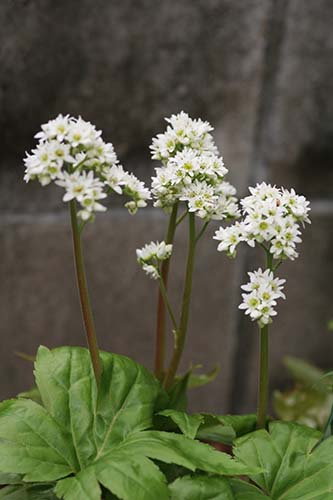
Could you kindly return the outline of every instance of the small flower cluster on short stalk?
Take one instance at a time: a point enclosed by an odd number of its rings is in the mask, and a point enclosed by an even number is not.
[[[133,174],[126,172],[119,163],[112,144],[104,142],[99,131],[90,123],[85,121],[81,118],[59,115],[58,117],[43,125],[35,137],[40,141],[37,146],[24,160],[26,169],[24,178],[26,182],[36,179],[44,186],[54,181],[58,185],[65,189],[64,202],[76,199],[80,206],[79,217],[84,221],[93,219],[95,212],[107,210],[105,206],[99,202],[111,192],[128,195],[131,199],[125,205],[131,213],[135,213],[137,208],[146,206],[148,200],[151,196],[149,190]]]
[[[148,276],[155,280],[160,278],[160,263],[170,257],[172,252],[172,244],[167,244],[163,241],[161,242],[152,242],[146,245],[142,248],[136,250],[137,258],[139,263]]]
[[[152,178],[152,193],[155,200],[154,206],[161,207],[167,211],[178,201],[185,202],[189,212],[194,212],[197,216],[206,221],[213,219],[221,220],[227,218],[233,218],[239,216],[235,188],[223,179],[228,171],[219,155],[211,133],[213,129],[210,124],[199,119],[191,119],[184,111],[165,120],[169,123],[165,134],[158,134],[151,146],[152,158],[162,162],[162,166],[155,169],[157,175]]]
[[[251,194],[240,201],[243,219],[226,228],[221,227],[216,231],[214,239],[219,240],[218,251],[225,251],[230,256],[235,256],[237,245],[244,240],[252,247],[257,243],[262,245],[271,254],[274,259],[280,260],[289,259],[293,260],[298,257],[296,245],[302,241],[300,237],[301,233],[300,226],[310,222],[308,214],[310,210],[309,203],[304,196],[297,195],[293,189],[289,190],[272,186],[264,182],[248,189]]]
[[[274,308],[277,304],[276,300],[280,298],[286,299],[284,293],[282,292],[285,281],[284,279],[275,278],[272,271],[267,268],[264,272],[260,267],[257,271],[249,272],[250,281],[241,287],[246,293],[242,293],[243,302],[239,305],[239,309],[245,309],[245,314],[249,315],[252,320],[258,322],[260,328],[272,322],[272,317],[278,315]]]

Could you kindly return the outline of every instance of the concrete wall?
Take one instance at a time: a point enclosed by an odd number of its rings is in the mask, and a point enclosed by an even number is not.
[[[280,185],[293,186],[312,200],[312,226],[307,228],[299,260],[281,267],[281,276],[287,277],[287,302],[279,306],[279,315],[272,330],[272,387],[287,383],[280,359],[286,354],[300,355],[327,368],[333,368],[333,337],[325,327],[333,312],[332,290],[333,274],[333,182],[333,66],[332,1],[305,2],[301,0],[121,0],[57,0],[2,0],[0,7],[1,32],[0,115],[1,140],[0,179],[0,308],[1,362],[0,397],[9,397],[31,384],[30,365],[14,356],[14,351],[33,353],[38,345],[83,344],[83,337],[79,307],[74,281],[68,218],[58,190],[22,183],[22,155],[34,145],[33,136],[40,124],[60,112],[83,116],[104,130],[104,136],[113,142],[123,164],[147,180],[154,172],[148,149],[152,135],[163,129],[163,117],[182,110],[211,121],[232,180],[243,194],[248,184],[264,179]],[[219,411],[254,411],[255,405],[257,348],[258,334],[237,309],[240,298],[239,283],[244,280],[246,270],[255,268],[260,261],[245,248],[234,263],[215,251],[216,245],[210,238],[215,228],[213,224],[199,250],[195,273],[193,302],[188,345],[184,367],[191,361],[210,367],[219,361],[221,372],[215,383],[192,394],[192,408]],[[134,250],[150,239],[163,238],[166,220],[158,210],[146,209],[133,218],[117,207],[91,225],[85,235],[85,250],[97,324],[103,348],[130,355],[151,368],[155,320],[156,287],[136,266]],[[187,235],[180,233],[173,263],[172,287],[176,297],[181,291]]]

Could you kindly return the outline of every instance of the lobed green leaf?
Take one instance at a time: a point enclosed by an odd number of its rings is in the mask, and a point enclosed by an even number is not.
[[[201,414],[205,418],[199,428],[197,436],[200,439],[214,441],[226,444],[232,444],[236,438],[255,430],[256,424],[256,415],[234,415],[236,416],[228,415],[223,416],[208,414]]]
[[[146,431],[131,435],[122,443],[121,448],[129,450],[134,454],[143,455],[163,462],[176,464],[193,471],[197,469],[217,474],[234,475],[253,474],[263,468],[245,464],[241,461],[233,459],[230,455],[216,450],[211,446],[196,440],[190,439],[185,436],[169,432],[157,431]]]
[[[232,457],[194,439],[200,427],[207,417],[200,415],[187,415],[181,411],[170,410],[160,412],[161,417],[171,419],[185,434],[148,430],[152,427],[154,413],[166,396],[158,381],[143,367],[123,356],[101,353],[103,371],[100,385],[97,389],[88,351],[82,348],[59,348],[51,351],[42,346],[38,352],[35,365],[36,382],[43,406],[29,399],[22,398],[3,402],[0,406],[0,469],[3,481],[23,483],[5,487],[0,498],[17,499],[20,493],[22,499],[54,498],[51,485],[29,485],[24,482],[43,483],[57,481],[54,491],[58,498],[66,500],[97,500],[101,498],[103,486],[110,492],[109,497],[127,500],[168,500],[169,494],[165,476],[152,460],[180,466],[192,471],[197,469],[216,474],[234,475],[241,474],[258,474],[262,470]]]
[[[0,471],[5,473],[24,474],[25,481],[53,481],[79,470],[76,454],[68,435],[64,431],[52,418],[43,407],[30,400],[19,399],[6,401],[0,404]]]
[[[322,434],[312,429],[294,423],[272,422],[269,427],[269,433],[265,430],[260,430],[238,439],[234,450],[235,456],[246,463],[260,466],[265,470],[259,474],[249,475],[252,480],[268,497],[277,500],[292,500],[333,499],[333,437],[316,446]]]
[[[0,490],[0,499],[3,500],[56,500],[57,498],[53,492],[53,485],[47,484],[43,485],[29,484],[21,484],[19,485],[11,485],[4,488]]]
[[[228,479],[222,477],[197,475],[198,476],[185,476],[174,481],[169,487],[170,495],[170,500],[234,500],[235,498]]]
[[[158,415],[170,418],[178,427],[184,435],[192,439],[196,437],[198,430],[200,426],[204,420],[204,417],[200,414],[196,414],[190,415],[184,412],[179,411],[171,409],[167,409],[158,413]]]

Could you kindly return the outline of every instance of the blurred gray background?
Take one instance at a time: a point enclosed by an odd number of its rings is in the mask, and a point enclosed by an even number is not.
[[[149,155],[150,138],[165,127],[164,117],[181,110],[210,121],[215,128],[214,136],[241,196],[249,184],[263,180],[293,188],[312,201],[312,226],[307,226],[298,261],[282,265],[278,275],[287,278],[287,301],[279,305],[279,313],[271,332],[271,359],[272,387],[283,387],[289,382],[281,361],[285,354],[299,355],[327,369],[333,369],[333,333],[328,331],[327,322],[333,315],[333,199],[333,2],[329,0],[121,0],[2,0],[0,6],[0,126],[1,130],[0,203],[0,260],[1,398],[12,396],[32,384],[31,365],[15,356],[15,350],[34,354],[38,345],[85,344],[74,277],[68,216],[59,189],[24,183],[22,157],[34,144],[33,136],[44,122],[60,113],[80,115],[96,124],[113,143],[123,165],[148,182],[155,166]],[[254,411],[256,402],[258,332],[237,309],[240,299],[239,285],[246,279],[245,272],[259,266],[260,258],[244,248],[235,262],[216,252],[216,244],[211,238],[217,225],[212,224],[199,248],[195,271],[192,310],[184,370],[190,362],[203,364],[208,371],[217,362],[222,366],[216,382],[191,394],[191,408],[209,411]],[[87,229],[84,236],[86,260],[101,347],[126,354],[152,368],[157,286],[136,265],[135,249],[148,241],[165,237],[166,221],[160,210],[148,208],[131,218],[115,197],[116,206]],[[178,237],[172,267],[172,289],[175,302],[181,293],[186,245],[185,230]]]

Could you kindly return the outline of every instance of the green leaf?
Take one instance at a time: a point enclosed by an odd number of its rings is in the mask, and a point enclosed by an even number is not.
[[[322,441],[326,440],[327,439],[331,436],[333,435],[333,406],[332,404],[330,414],[328,418],[324,428],[323,433]]]
[[[30,399],[40,404],[42,403],[40,395],[40,393],[37,387],[34,387],[29,390],[18,394],[17,397],[20,398]]]
[[[171,500],[233,500],[235,498],[228,479],[222,477],[198,475],[199,476],[186,476],[175,481],[169,486],[169,488],[171,495]]]
[[[254,485],[246,481],[237,479],[230,479],[229,481],[233,492],[235,500],[264,500],[272,497],[268,496],[264,493],[258,488]]]
[[[63,479],[56,484],[55,492],[60,499],[64,497],[68,500],[86,500],[99,499],[101,496],[101,489],[97,480],[95,470],[92,466],[87,468],[74,476]]]
[[[204,420],[203,416],[199,414],[188,415],[187,413],[174,410],[170,409],[166,409],[158,413],[158,415],[170,418],[178,427],[184,435],[192,439],[196,437],[198,429]]]
[[[22,482],[22,476],[18,474],[5,473],[1,473],[0,471],[0,485],[6,485],[17,484]]]
[[[188,388],[195,388],[203,386],[208,384],[214,381],[216,378],[220,370],[220,366],[216,365],[207,373],[196,374],[194,371],[198,366],[194,367],[192,372],[191,370],[188,384]]]
[[[254,485],[244,480],[225,478],[218,476],[197,475],[193,476],[185,476],[175,481],[168,486],[171,494],[171,500],[262,500],[270,498]]]
[[[184,375],[176,378],[176,380],[174,384],[169,392],[169,400],[168,407],[175,410],[182,411],[186,411],[187,407],[187,393],[189,381],[190,373],[192,372],[189,372]]]
[[[322,430],[328,429],[325,425],[329,417],[333,401],[332,386],[333,388],[332,379],[333,375],[332,372],[326,373],[309,363],[297,358],[291,357],[284,358],[284,363],[296,381],[295,387],[291,390],[283,392],[275,391],[273,395],[273,403],[275,412],[279,419],[295,422]]]
[[[167,500],[168,492],[165,476],[151,459],[182,466],[190,470],[198,469],[221,474],[242,474],[258,472],[258,468],[246,465],[192,438],[202,417],[173,416],[191,438],[175,433],[151,431],[155,409],[164,393],[158,381],[145,369],[133,361],[123,356],[101,353],[103,371],[98,393],[88,351],[81,348],[59,348],[51,351],[43,347],[38,352],[35,367],[36,382],[42,399],[43,407],[29,399],[8,400],[0,405],[0,472],[23,475],[22,480],[40,482],[57,481],[55,488],[57,496],[69,500],[99,500],[102,494],[101,485],[110,491],[113,496],[126,500]]]
[[[135,495],[135,500],[156,500],[156,498],[163,500],[168,500],[166,481],[164,476],[152,461],[143,456],[136,455],[126,450],[116,450],[93,464],[91,467],[86,469],[75,476],[64,479],[58,482],[55,491],[58,496],[67,500],[95,500],[100,498],[101,492],[99,483],[108,489],[118,498],[131,500]]]
[[[93,376],[88,352],[84,349],[78,348],[73,349],[61,348],[51,350],[41,346],[38,351],[35,366],[35,376],[38,388],[44,405],[48,412],[63,430],[71,435],[72,446],[74,450],[78,465],[77,471],[88,463],[89,458],[96,454],[96,445],[93,434],[93,429],[96,424],[96,401],[97,395],[96,386]]]
[[[78,471],[78,465],[73,445],[68,439],[68,435],[52,418],[43,407],[30,400],[19,399],[6,401],[0,404],[0,471],[5,473],[24,474],[24,481],[52,481]]]
[[[245,463],[256,465],[266,470],[258,474],[250,475],[251,480],[264,492],[271,498],[275,500],[308,500],[319,499],[326,500],[333,499],[333,438],[326,439],[320,446],[315,447],[322,434],[309,428],[295,424],[279,422],[272,422],[269,427],[269,432],[260,430],[238,439],[234,451],[235,456]]]
[[[161,392],[159,382],[145,368],[124,356],[119,356],[102,353],[103,367],[103,373],[97,405],[96,434],[98,452],[97,457],[125,438],[130,433],[151,427],[152,423],[155,403]]]
[[[287,391],[283,393],[279,391],[274,391],[273,396],[273,402],[274,410],[279,419],[286,421],[292,421],[315,428],[322,430],[324,428],[329,416],[333,401],[333,395],[317,391],[304,386],[296,386],[293,390]]]
[[[215,366],[209,373],[205,374],[197,374],[193,373],[195,369],[200,368],[202,365],[197,365],[190,368],[188,372],[181,376],[177,377],[175,382],[173,386],[169,392],[169,400],[168,407],[177,410],[182,411],[186,411],[187,407],[187,392],[189,388],[193,388],[203,386],[207,384],[215,379],[219,371],[219,365]]]
[[[218,443],[226,444],[227,445],[231,445],[236,438],[236,434],[234,430],[231,426],[224,426],[220,424],[215,424],[206,424],[198,431],[197,438],[204,441],[210,441]]]
[[[101,463],[96,466],[98,478],[102,484],[118,497],[122,499],[134,500],[168,500],[168,491],[165,478],[156,465],[144,456],[136,455],[131,450],[125,451],[120,450],[113,453]]]
[[[109,491],[104,488],[103,487],[102,494],[102,499],[105,500],[115,500],[118,498],[115,496]]]
[[[56,500],[57,498],[53,492],[53,485],[45,484],[46,485],[26,484],[22,484],[20,485],[14,485],[8,486],[0,490],[0,499],[3,500]]]
[[[197,469],[217,474],[234,475],[238,475],[249,474],[262,469],[262,467],[254,467],[250,465],[246,465],[242,462],[234,459],[229,455],[218,451],[209,445],[190,439],[185,436],[169,432],[155,431],[145,431],[128,437],[121,445],[122,450],[131,450],[132,453],[145,456],[168,463],[173,463],[184,467],[193,471]]]
[[[237,437],[240,437],[255,430],[257,421],[257,416],[254,414],[249,414],[247,415],[223,415],[217,417],[222,424],[226,426],[231,426],[235,432]]]
[[[14,354],[18,357],[26,361],[33,363],[35,362],[36,356],[34,355],[30,355],[24,352],[19,351],[15,351]]]
[[[324,384],[322,388],[321,381],[324,375],[324,372],[315,366],[301,359],[289,356],[285,357],[283,361],[288,370],[295,380],[311,388],[315,385],[317,389],[326,392]]]
[[[145,369],[128,358],[102,353],[103,371],[98,400],[94,376],[91,365],[89,352],[82,348],[59,348],[51,351],[42,346],[38,351],[35,373],[37,382],[43,402],[46,408],[56,421],[71,434],[78,461],[81,469],[91,461],[92,457],[98,457],[105,452],[114,444],[121,441],[130,432],[146,428],[151,425],[154,406],[159,390],[158,382]]]
[[[237,416],[227,415],[223,416],[208,414],[202,414],[204,420],[199,429],[197,436],[200,439],[213,441],[228,444],[232,444],[235,438],[253,431],[256,426],[256,415],[245,415]]]
[[[197,437],[198,439],[219,442],[231,445],[234,439],[254,430],[256,426],[256,414],[235,416],[229,415],[222,416],[203,413],[190,415],[184,412],[170,409],[166,409],[156,415],[168,417],[172,420],[181,431],[184,434],[188,437],[193,438]],[[175,430],[160,426],[161,430]]]

